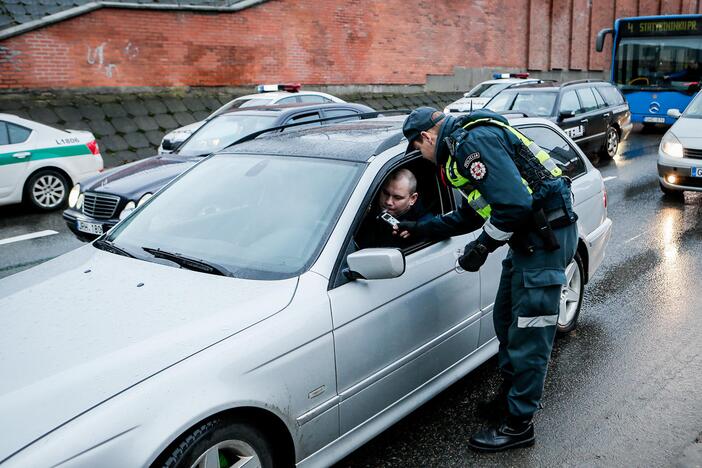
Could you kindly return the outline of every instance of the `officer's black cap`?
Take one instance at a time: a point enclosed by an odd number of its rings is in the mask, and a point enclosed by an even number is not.
[[[408,147],[406,152],[414,151],[413,141],[420,136],[421,132],[426,131],[438,124],[445,116],[442,112],[433,117],[433,116],[437,111],[437,109],[430,107],[419,107],[411,112],[403,124],[403,133],[407,139],[408,143]]]

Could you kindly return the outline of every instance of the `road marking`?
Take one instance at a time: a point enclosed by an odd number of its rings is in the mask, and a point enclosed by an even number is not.
[[[610,180],[616,179],[618,177],[616,176],[610,176],[603,178],[603,181],[606,182]]]
[[[46,230],[33,233],[21,235],[4,239],[0,239],[0,245],[8,244],[21,241],[43,237],[58,234],[58,231],[49,230]]]
[[[628,243],[642,236],[644,234],[640,234],[638,235],[633,237],[625,241],[624,244]]]

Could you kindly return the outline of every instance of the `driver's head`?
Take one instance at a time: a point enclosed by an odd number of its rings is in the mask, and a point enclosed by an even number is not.
[[[381,188],[378,198],[378,205],[380,209],[386,211],[396,218],[398,218],[405,214],[416,202],[418,197],[417,188],[417,180],[413,173],[407,169],[403,168],[392,172]]]

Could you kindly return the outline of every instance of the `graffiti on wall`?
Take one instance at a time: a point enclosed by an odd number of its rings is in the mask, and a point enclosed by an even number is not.
[[[87,47],[87,63],[94,66],[108,78],[113,78],[118,65],[107,59],[108,44],[104,42],[95,47]],[[127,41],[126,45],[118,52],[131,61],[137,58],[139,54],[139,47],[134,44],[130,41]]]

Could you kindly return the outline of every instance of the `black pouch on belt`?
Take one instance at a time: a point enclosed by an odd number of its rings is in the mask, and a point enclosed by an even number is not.
[[[558,250],[560,246],[547,219],[543,209],[535,209],[532,213],[532,218],[535,229],[544,244],[544,249],[548,251],[553,251]]]

